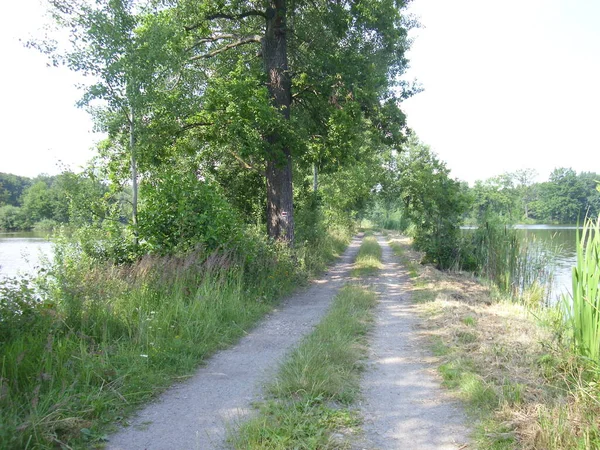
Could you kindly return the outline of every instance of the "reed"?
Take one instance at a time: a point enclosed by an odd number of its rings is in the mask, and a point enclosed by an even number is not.
[[[472,237],[462,248],[463,262],[464,267],[493,282],[502,293],[509,294],[513,299],[526,298],[531,306],[548,303],[551,295],[554,272],[553,265],[553,249],[545,247],[534,238],[524,239],[519,237],[516,230],[506,225],[492,222],[487,222],[475,231]]]
[[[572,278],[573,288],[571,297],[564,295],[563,300],[567,307],[567,315],[573,334],[573,342],[578,353],[596,362],[600,362],[600,291],[599,287],[600,281],[600,217],[595,221],[587,219],[581,232],[577,234],[577,263],[572,272]]]

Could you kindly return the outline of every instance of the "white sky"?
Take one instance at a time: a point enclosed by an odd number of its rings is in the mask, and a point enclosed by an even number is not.
[[[500,2],[489,0],[414,0],[410,10],[419,16],[424,27],[415,32],[415,42],[409,56],[412,66],[406,78],[417,78],[426,90],[404,103],[410,127],[448,164],[454,176],[470,182],[521,168],[535,168],[544,180],[555,167],[572,167],[578,171],[600,171],[600,0],[507,0]],[[60,173],[59,160],[76,170],[93,155],[92,147],[98,136],[91,133],[92,124],[86,112],[74,106],[81,93],[72,86],[79,80],[65,69],[47,68],[45,56],[24,47],[19,41],[37,32],[43,23],[41,0],[9,1],[0,17],[0,47],[3,63],[0,73],[0,171],[29,176]]]
[[[410,11],[420,16],[425,28],[417,30],[413,50],[408,54],[412,64],[408,76],[419,80],[426,90],[404,103],[409,125],[448,164],[453,176],[470,182],[521,168],[535,168],[543,181],[555,167],[571,167],[578,171],[600,171],[600,0],[589,0],[414,0]]]

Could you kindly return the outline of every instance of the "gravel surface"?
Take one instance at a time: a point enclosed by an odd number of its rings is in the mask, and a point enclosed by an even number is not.
[[[347,281],[360,241],[357,237],[352,242],[338,263],[322,278],[313,282],[309,288],[287,299],[234,347],[216,354],[190,379],[173,387],[144,409],[130,421],[130,426],[119,431],[110,438],[106,448],[114,450],[190,450],[194,449],[203,450],[227,448],[225,440],[228,427],[240,422],[253,412],[252,402],[261,400],[261,386],[272,377],[283,358],[323,317],[338,289]]]
[[[363,400],[360,410],[365,420],[363,441],[355,444],[354,448],[367,449],[454,450],[467,448],[469,431],[466,425],[467,420],[460,404],[451,398],[440,386],[440,379],[426,362],[429,355],[423,349],[423,342],[418,338],[415,327],[419,320],[411,304],[409,294],[410,282],[406,269],[397,263],[390,247],[381,237],[377,238],[382,249],[384,269],[370,281],[379,293],[379,302],[376,313],[376,322],[371,341],[369,368],[363,379]]]

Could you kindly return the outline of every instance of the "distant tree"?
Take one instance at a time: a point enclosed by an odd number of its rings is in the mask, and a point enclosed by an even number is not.
[[[538,175],[537,171],[534,169],[528,168],[530,169],[522,169],[515,171],[512,175],[517,193],[520,200],[523,216],[526,220],[529,219],[530,212],[529,214],[530,205],[535,199],[535,180]]]
[[[583,219],[586,213],[587,203],[587,198],[585,185],[572,168],[557,168],[551,174],[548,182],[540,184],[539,197],[537,208],[538,213],[547,220],[560,223],[575,223],[579,219]]]
[[[28,228],[28,223],[22,208],[17,206],[9,205],[0,206],[0,230],[7,231],[12,231],[23,230]]]
[[[474,186],[471,190],[471,194],[473,198],[473,206],[474,218],[478,221],[483,221],[487,217],[492,215],[505,221],[510,222],[514,221],[520,218],[518,202],[518,194],[515,188],[512,174],[506,173],[483,181],[477,180]]]
[[[7,173],[0,173],[0,206],[4,205],[4,204],[16,206],[20,206],[21,202],[21,197],[25,189],[32,184],[32,179]]]

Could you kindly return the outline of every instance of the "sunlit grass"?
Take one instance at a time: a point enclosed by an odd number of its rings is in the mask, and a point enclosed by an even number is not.
[[[363,240],[355,261],[355,266],[352,273],[354,277],[368,276],[374,274],[383,267],[381,262],[382,250],[374,236],[366,236]]]
[[[376,301],[376,294],[358,286],[345,286],[337,296],[330,312],[316,328],[287,359],[281,367],[275,381],[268,390],[272,398],[261,405],[259,416],[242,425],[232,436],[230,440],[237,449],[311,449],[344,448],[342,443],[331,437],[334,431],[358,426],[359,422],[356,413],[345,407],[355,401],[359,393],[359,376],[363,368],[362,362],[366,356],[366,334],[372,323],[372,309]]]

